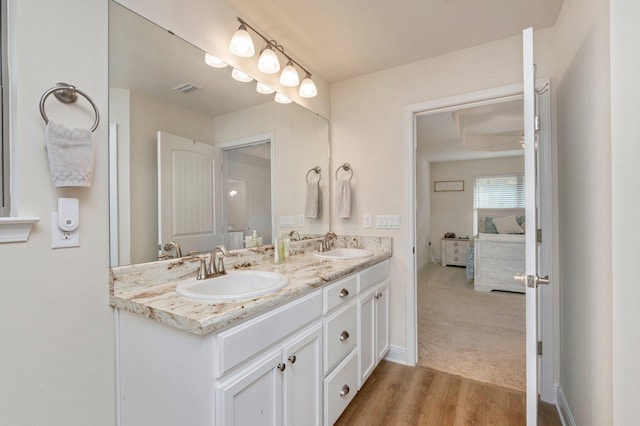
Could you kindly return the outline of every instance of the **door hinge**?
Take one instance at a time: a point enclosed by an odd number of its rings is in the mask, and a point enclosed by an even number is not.
[[[415,254],[415,245],[412,250],[413,254]]]
[[[540,118],[537,114],[534,118],[534,128],[536,132],[539,131],[540,131]]]
[[[537,341],[537,354],[538,356],[542,356],[543,347],[542,342],[543,341]]]
[[[536,236],[536,242],[539,244],[543,243],[542,242],[542,229],[537,229]]]

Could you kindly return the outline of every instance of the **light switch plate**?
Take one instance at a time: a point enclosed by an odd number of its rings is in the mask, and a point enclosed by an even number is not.
[[[296,217],[294,216],[280,216],[280,227],[283,228],[293,228],[295,227]]]
[[[376,228],[383,229],[400,229],[400,215],[376,215]]]
[[[303,215],[298,215],[298,227],[304,227],[305,225],[305,216]]]

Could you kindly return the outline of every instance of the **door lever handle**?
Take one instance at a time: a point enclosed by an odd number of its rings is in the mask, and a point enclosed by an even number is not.
[[[544,277],[540,277],[532,275],[519,274],[514,275],[514,280],[520,282],[524,284],[530,288],[537,288],[537,286],[542,284],[546,285],[550,284],[549,276],[547,275]]]

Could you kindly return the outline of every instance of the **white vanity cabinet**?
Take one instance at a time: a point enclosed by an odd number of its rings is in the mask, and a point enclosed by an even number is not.
[[[351,401],[368,376],[389,349],[389,260],[380,263],[228,328],[202,336],[155,322],[141,315],[118,309],[117,318],[118,403],[119,425],[126,426],[145,424],[162,425],[186,424],[195,426],[236,425],[332,425]]]
[[[254,361],[243,365],[241,369],[218,383],[216,390],[217,425],[319,425],[322,411],[322,374],[321,370],[322,350],[322,324],[319,319],[312,325],[297,333],[285,342]]]
[[[368,269],[359,274],[359,289],[357,305],[358,309],[358,389],[360,389],[368,377],[388,351],[389,347],[389,279],[388,262],[383,262]]]

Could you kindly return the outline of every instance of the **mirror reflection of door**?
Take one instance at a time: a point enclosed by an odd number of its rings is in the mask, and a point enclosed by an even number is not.
[[[271,142],[267,140],[249,145],[231,147],[223,149],[223,185],[226,197],[223,196],[224,238],[227,248],[232,249],[242,248],[246,236],[252,236],[254,229],[258,237],[262,237],[262,244],[272,244],[271,171]]]
[[[221,208],[216,196],[221,189],[221,178],[220,174],[221,154],[220,150],[211,145],[201,143],[164,132],[158,131],[158,210],[159,254],[178,257],[178,246],[184,256],[191,252],[208,252],[223,241],[220,229]]]

